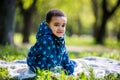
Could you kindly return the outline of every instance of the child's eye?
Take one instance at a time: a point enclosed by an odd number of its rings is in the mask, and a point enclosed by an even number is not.
[[[67,25],[62,25],[62,27],[65,27]]]
[[[60,26],[57,24],[53,25],[56,26]]]
[[[54,26],[59,26],[59,24],[57,23],[55,23]]]

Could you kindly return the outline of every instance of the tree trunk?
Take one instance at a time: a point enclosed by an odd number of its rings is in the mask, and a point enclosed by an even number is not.
[[[23,6],[24,2],[23,4],[22,0],[18,0],[18,5],[19,7],[24,20],[23,19],[24,23],[24,26],[22,31],[23,37],[23,43],[29,43],[29,39],[31,27],[31,21],[32,23],[31,19],[34,11],[35,13],[36,10],[36,6],[35,5],[37,1],[38,0],[33,0],[33,2],[29,8],[28,9],[24,9]]]
[[[103,44],[104,37],[106,32],[106,25],[108,18],[109,17],[105,14],[103,14],[102,21],[102,22],[97,33],[95,34],[97,34],[96,37],[96,43],[101,44]]]
[[[0,3],[0,38],[1,36],[0,43],[2,45],[13,45],[13,40],[14,26],[14,20],[15,8],[15,4],[16,0],[1,0]]]
[[[106,24],[108,20],[114,13],[119,6],[120,4],[120,0],[118,0],[117,4],[115,5],[111,11],[110,12],[107,8],[107,0],[102,0],[102,11],[103,15],[102,16],[102,20],[99,16],[100,21],[101,19],[101,24],[99,25],[97,24],[98,16],[97,18],[98,9],[95,7],[97,7],[96,3],[97,5],[97,1],[96,0],[92,0],[93,6],[94,14],[97,20],[96,21],[94,25],[94,29],[93,27],[94,31],[94,36],[97,44],[104,44],[103,40],[104,42],[104,38],[106,31]]]
[[[98,4],[98,0],[91,0],[92,2],[92,6],[95,18],[96,21],[95,22],[93,26],[93,37],[96,37],[97,36],[98,28],[98,21],[99,17],[98,13],[99,9]]]
[[[24,25],[22,33],[23,35],[23,43],[29,43],[29,39],[31,26],[31,14],[33,13],[29,12],[31,13],[24,13],[23,15],[24,21]]]
[[[120,28],[119,26],[119,31],[117,33],[117,39],[119,43],[120,41]]]

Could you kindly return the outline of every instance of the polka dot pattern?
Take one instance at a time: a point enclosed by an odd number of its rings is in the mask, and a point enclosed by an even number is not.
[[[67,71],[68,75],[72,74],[74,71],[74,65],[72,61],[70,60],[69,59],[68,54],[65,47],[64,36],[63,37],[59,37],[59,38],[54,35],[49,27],[47,26],[45,20],[40,26],[37,34],[36,37],[37,40],[34,46],[31,47],[28,53],[27,62],[28,66],[32,69],[30,70],[34,70],[32,68],[36,69],[38,67],[41,69],[47,69],[52,68],[59,65],[63,67],[63,69],[65,69]]]

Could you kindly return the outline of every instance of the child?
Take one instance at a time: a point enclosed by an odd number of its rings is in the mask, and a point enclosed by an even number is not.
[[[34,46],[31,47],[29,53],[28,52],[27,63],[28,65],[33,72],[35,72],[37,69],[38,68],[42,70],[42,69],[47,70],[53,70],[57,68],[55,67],[60,67],[67,72],[68,75],[70,75],[74,72],[74,68],[76,63],[74,61],[70,60],[69,61],[68,53],[65,46],[65,41],[64,41],[66,26],[67,22],[67,18],[64,13],[63,11],[57,9],[53,9],[48,12],[46,16],[46,20],[42,22],[40,26],[37,34],[36,37],[37,40]]]

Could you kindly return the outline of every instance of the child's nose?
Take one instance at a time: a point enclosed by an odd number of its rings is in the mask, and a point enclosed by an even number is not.
[[[63,27],[61,26],[60,25],[59,30],[63,30]]]

